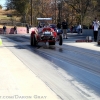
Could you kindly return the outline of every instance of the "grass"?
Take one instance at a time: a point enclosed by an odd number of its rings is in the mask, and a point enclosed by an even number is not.
[[[0,19],[2,20],[6,19],[4,20],[8,20],[12,18],[5,16],[7,15],[0,15]]]
[[[14,10],[7,10],[9,11],[5,10],[0,9],[0,22],[2,23],[13,22],[11,21],[12,19],[18,22],[20,21],[20,17],[15,16],[11,17],[7,17],[8,14],[12,15],[14,12]],[[4,27],[2,26],[4,25],[0,25],[0,28]],[[6,26],[9,27],[14,27],[12,26]]]
[[[13,10],[8,10],[8,11],[0,9],[0,20],[11,20],[11,17],[7,17],[8,13],[9,14],[14,16],[12,18],[17,20],[15,21],[19,21],[20,19],[21,18],[13,15],[15,11]]]

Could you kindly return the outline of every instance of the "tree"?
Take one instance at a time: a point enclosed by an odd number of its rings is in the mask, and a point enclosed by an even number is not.
[[[82,24],[87,12],[88,8],[90,7],[91,1],[92,0],[66,0],[68,1],[65,0],[65,3],[69,3],[67,4],[72,8],[74,12],[76,12],[77,23],[78,22]]]
[[[0,9],[2,9],[2,5],[0,5]]]
[[[52,17],[55,21],[52,22],[56,22],[58,18],[60,18],[61,21],[66,18],[69,24],[70,26],[70,24],[74,24],[78,22],[80,22],[82,24],[87,24],[91,22],[95,16],[100,16],[100,6],[99,8],[100,4],[100,0],[32,0],[33,2],[32,7],[33,19],[33,23],[36,24],[36,18],[39,17]],[[31,5],[29,1],[31,0],[7,0],[7,8],[10,9],[15,9],[18,13],[19,14],[27,21],[25,22],[29,22],[30,21],[26,19],[31,19],[29,18],[31,15]],[[60,9],[58,9],[59,1],[60,3]],[[88,22],[87,20],[88,17]],[[93,12],[93,16],[92,14]],[[58,16],[59,14],[59,17]]]
[[[7,9],[14,9],[18,12],[16,13],[19,14],[23,17],[25,23],[26,19],[27,14],[28,15],[30,5],[29,7],[29,0],[17,0],[19,1],[15,0],[8,0],[7,3]]]

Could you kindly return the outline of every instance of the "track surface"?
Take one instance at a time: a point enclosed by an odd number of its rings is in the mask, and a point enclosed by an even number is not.
[[[8,48],[31,70],[44,82],[48,85],[48,87],[52,89],[61,99],[62,100],[100,100],[99,97],[100,99],[99,93],[100,95],[100,52],[80,48],[67,45],[64,45],[60,46],[57,44],[54,46],[49,46],[41,43],[39,47],[31,47],[30,44],[30,39],[29,35],[7,35],[9,36],[4,36],[2,37],[4,45]],[[77,38],[78,38],[78,36],[76,37],[72,37],[72,39]]]

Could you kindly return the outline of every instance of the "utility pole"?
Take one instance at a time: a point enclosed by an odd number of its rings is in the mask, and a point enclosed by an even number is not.
[[[57,4],[56,0],[55,1],[55,25],[56,23],[56,2]]]
[[[61,15],[60,17],[61,13],[61,3],[58,4],[58,8],[59,12],[58,15],[59,23],[61,20]]]
[[[43,16],[43,0],[42,1],[42,18]]]
[[[63,12],[62,8],[63,4],[63,0],[61,2],[61,23],[62,21],[62,10]]]
[[[31,25],[33,25],[33,1],[31,0]]]
[[[82,1],[80,0],[80,23],[82,27]]]

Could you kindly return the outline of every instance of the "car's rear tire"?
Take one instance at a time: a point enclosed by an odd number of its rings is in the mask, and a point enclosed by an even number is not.
[[[31,46],[36,46],[37,44],[36,36],[34,34],[32,38],[31,36],[31,42],[30,40],[31,44],[30,42]]]
[[[30,37],[30,45],[33,46],[33,37]]]
[[[62,36],[63,35],[59,34],[59,45],[62,45],[63,41]]]

